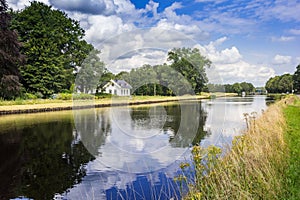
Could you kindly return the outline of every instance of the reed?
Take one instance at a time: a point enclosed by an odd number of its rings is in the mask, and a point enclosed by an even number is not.
[[[257,119],[254,114],[245,115],[247,118],[248,128],[243,135],[237,137],[233,140],[231,148],[226,149],[225,155],[222,155],[220,148],[212,146],[205,149],[199,146],[193,147],[192,153],[192,157],[195,174],[194,179],[189,186],[189,192],[185,198],[188,199],[282,199],[287,194],[286,181],[286,170],[289,165],[289,149],[285,141],[285,133],[287,126],[285,118],[283,114],[283,110],[289,102],[294,100],[288,99],[284,99],[272,105]],[[184,174],[189,170],[183,169]]]

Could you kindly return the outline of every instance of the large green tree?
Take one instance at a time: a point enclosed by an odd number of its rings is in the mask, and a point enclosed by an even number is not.
[[[284,74],[284,75],[272,77],[268,80],[265,87],[268,92],[271,93],[281,93],[292,92],[293,86],[293,76],[290,74]]]
[[[195,93],[197,93],[201,92],[204,87],[205,84],[208,80],[205,71],[205,67],[210,67],[211,63],[212,62],[205,57],[200,54],[199,49],[195,48],[194,49],[188,48],[175,48],[168,53],[168,60],[172,62],[171,67],[183,75],[189,82],[193,89]]]
[[[295,73],[293,75],[293,87],[296,93],[299,93],[300,91],[300,64],[299,64],[296,69]]]
[[[11,30],[9,26],[11,21],[11,16],[8,12],[8,8],[7,4],[5,0],[0,0],[0,98],[8,99],[12,99],[18,95],[20,91],[19,74],[18,67],[24,60],[24,56],[21,55],[19,50],[20,48],[20,44],[18,41],[18,37],[15,31]]]
[[[27,59],[26,65],[20,67],[20,71],[23,78],[23,84],[29,92],[39,92],[46,96],[59,92],[65,89],[69,89],[74,81],[75,75],[74,73],[76,66],[80,66],[87,55],[93,48],[90,44],[83,40],[84,30],[79,26],[79,22],[70,18],[62,11],[56,10],[51,7],[40,2],[32,1],[31,5],[22,10],[15,13],[12,23],[12,28],[17,30],[21,41],[23,43],[22,52],[26,55]]]

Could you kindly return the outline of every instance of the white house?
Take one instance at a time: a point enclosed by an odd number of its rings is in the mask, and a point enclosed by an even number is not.
[[[123,80],[110,80],[109,82],[105,84],[103,88],[105,93],[111,94],[119,96],[129,96],[131,95],[130,91],[132,88],[132,86],[125,81]]]

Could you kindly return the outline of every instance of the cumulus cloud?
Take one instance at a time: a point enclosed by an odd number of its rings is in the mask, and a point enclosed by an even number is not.
[[[232,83],[236,82],[247,81],[252,83],[256,85],[264,85],[265,81],[271,76],[275,75],[275,71],[271,68],[263,65],[255,65],[247,62],[243,60],[243,56],[240,53],[237,47],[233,46],[233,47],[219,50],[218,48],[223,42],[227,40],[226,36],[211,42],[207,45],[196,45],[195,47],[199,49],[202,54],[212,61],[212,67],[207,69],[207,73],[210,83]]]
[[[279,55],[277,53],[273,59],[273,63],[278,65],[287,64],[291,63],[292,58],[291,56],[287,56]]]

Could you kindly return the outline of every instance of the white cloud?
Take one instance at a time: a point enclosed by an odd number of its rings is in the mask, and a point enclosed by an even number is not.
[[[300,14],[299,9],[300,11],[300,5],[298,1],[297,0],[283,1],[279,0],[275,2],[274,6],[270,7],[265,10],[265,15],[266,13],[267,17],[281,19],[279,20],[286,21],[300,21]]]
[[[204,46],[200,45],[194,46],[199,49],[202,54],[212,61],[212,67],[207,70],[207,74],[210,82],[215,83],[232,83],[236,82],[247,81],[252,83],[256,85],[263,85],[267,79],[275,74],[275,72],[272,68],[262,65],[255,65],[247,62],[243,60],[243,56],[240,53],[237,47],[233,46],[233,47],[219,50],[216,48],[228,39],[224,37],[214,41],[210,42],[209,44]]]
[[[18,10],[22,9],[26,6],[29,6],[30,5],[30,1],[26,0],[7,0],[7,2],[10,8],[12,8],[14,10]],[[50,5],[49,0],[39,0],[39,2],[42,2],[48,5]]]
[[[273,37],[271,38],[273,42],[287,42],[292,41],[296,38],[295,37],[289,36],[282,36],[280,37]]]
[[[300,29],[290,29],[289,32],[294,35],[300,35]]]
[[[216,4],[221,3],[227,0],[197,0],[194,2],[203,3],[215,3]]]
[[[291,56],[287,56],[279,55],[277,53],[273,59],[273,63],[278,65],[287,64],[291,63],[292,58]]]
[[[297,65],[300,64],[300,57],[296,57],[296,61]]]
[[[118,34],[120,34],[124,32],[129,31],[133,28],[133,25],[124,23],[123,20],[119,17],[115,15],[109,16],[97,15],[93,15],[88,17],[88,22],[90,25],[90,29],[89,27],[86,31],[86,37],[87,41],[93,43],[93,44],[97,44]]]

